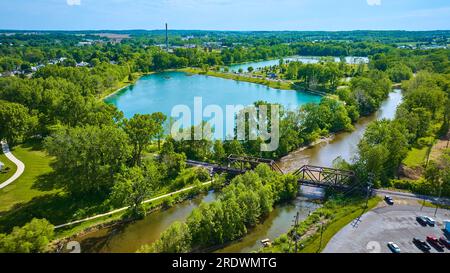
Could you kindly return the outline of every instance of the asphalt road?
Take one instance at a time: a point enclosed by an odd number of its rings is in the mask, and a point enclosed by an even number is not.
[[[442,220],[450,220],[450,210],[438,209],[438,214],[434,216],[435,209],[426,207],[421,211],[421,206],[415,201],[397,201],[398,204],[393,206],[383,205],[365,214],[359,219],[355,220],[340,231],[330,240],[323,253],[389,253],[391,252],[387,246],[387,242],[395,242],[400,248],[403,253],[422,253],[411,241],[415,236],[424,241],[427,236],[432,235],[438,238],[443,236],[442,225]],[[420,215],[429,216],[435,219],[438,225],[434,227],[420,225],[415,218]],[[431,253],[437,253],[438,251],[432,247]],[[447,248],[444,253],[450,253]]]

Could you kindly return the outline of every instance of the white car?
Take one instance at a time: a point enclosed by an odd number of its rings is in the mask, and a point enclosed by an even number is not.
[[[435,226],[435,220],[433,218],[426,216],[422,217],[425,218],[425,219],[430,226]]]
[[[401,248],[400,250],[399,246],[392,242],[389,242],[388,245],[389,249],[394,253],[401,253]]]

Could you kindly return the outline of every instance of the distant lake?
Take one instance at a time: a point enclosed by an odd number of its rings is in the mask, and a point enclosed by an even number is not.
[[[245,72],[247,71],[248,67],[252,67],[256,70],[259,68],[267,67],[271,66],[278,65],[280,58],[275,59],[264,61],[251,62],[240,64],[229,66],[230,71],[238,72],[240,68]],[[320,62],[324,58],[332,58],[336,62],[340,62],[340,57],[326,57],[304,56],[290,56],[292,57],[281,58],[285,61],[290,61],[288,62],[296,61],[301,62],[306,64],[311,63],[316,63]],[[345,58],[345,62],[351,64],[364,63],[368,63],[369,59],[366,57],[357,57],[349,56]]]

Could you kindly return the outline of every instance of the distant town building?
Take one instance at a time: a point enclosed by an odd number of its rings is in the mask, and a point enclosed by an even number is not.
[[[86,62],[82,61],[82,62],[76,64],[77,67],[85,67],[90,66],[90,64]]]

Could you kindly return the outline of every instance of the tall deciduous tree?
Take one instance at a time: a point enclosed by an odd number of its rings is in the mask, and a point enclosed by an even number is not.
[[[22,227],[15,227],[10,234],[0,234],[0,253],[34,253],[43,252],[52,239],[54,232],[54,227],[47,220],[43,219],[34,219]]]
[[[28,110],[25,106],[17,103],[11,103],[6,101],[0,100],[0,140],[5,138],[11,146],[16,144],[22,141],[28,132],[32,124],[31,123],[32,120]]]
[[[57,172],[62,175],[60,181],[62,187],[66,188],[69,192],[79,194],[90,193],[95,192],[100,193],[109,191],[113,183],[113,179],[114,175],[120,172],[130,156],[130,150],[128,144],[128,137],[124,131],[119,128],[112,126],[97,127],[89,125],[84,127],[68,128],[63,127],[53,135],[45,139],[45,146],[49,154],[56,157],[54,167]]]
[[[124,172],[117,175],[115,179],[116,181],[111,194],[111,198],[117,205],[121,206],[125,205],[131,207],[133,214],[138,215],[142,212],[142,203],[147,198],[155,191],[161,178],[159,174],[159,170],[153,162],[146,162],[145,168],[133,167]]]
[[[155,134],[155,124],[150,115],[146,114],[147,115],[136,114],[130,119],[124,121],[124,129],[128,136],[133,147],[132,158],[132,165],[141,165],[141,160],[142,152],[145,147],[151,143],[152,138]]]

